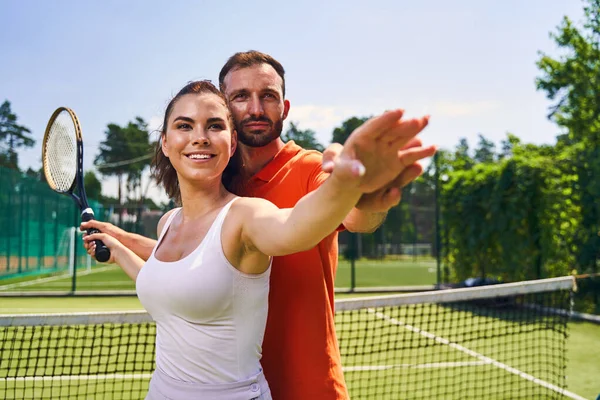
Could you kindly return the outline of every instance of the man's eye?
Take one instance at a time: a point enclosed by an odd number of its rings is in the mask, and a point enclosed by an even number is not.
[[[246,94],[240,93],[241,94],[237,94],[232,98],[235,100],[244,100],[247,96]]]

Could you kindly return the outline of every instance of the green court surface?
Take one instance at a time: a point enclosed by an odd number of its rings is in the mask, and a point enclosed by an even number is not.
[[[409,260],[385,260],[380,261],[358,260],[355,265],[355,284],[357,288],[380,287],[406,287],[426,285],[430,286],[436,284],[436,267],[435,260],[431,259]],[[76,291],[112,291],[131,290],[135,289],[133,281],[123,273],[117,265],[98,265],[88,269],[78,269],[76,276]],[[0,292],[19,292],[46,291],[63,292],[70,291],[72,287],[72,278],[68,273],[56,274],[58,275],[33,276],[0,280]],[[351,265],[349,261],[341,260],[339,264],[335,284],[336,288],[349,288],[351,284]]]
[[[409,259],[400,260],[370,260],[362,259],[355,262],[355,285],[360,288],[373,287],[404,287],[430,285],[434,285],[437,281],[437,272],[435,259],[430,258],[422,259]],[[351,263],[346,260],[340,260],[336,277],[335,286],[338,288],[347,288],[351,286]]]

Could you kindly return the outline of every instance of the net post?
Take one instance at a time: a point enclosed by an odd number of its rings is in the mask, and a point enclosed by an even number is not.
[[[75,258],[76,234],[75,229],[74,227],[70,227],[68,233],[69,231],[69,269],[68,267],[70,277],[73,277],[74,273],[75,265]]]
[[[353,246],[353,251],[349,254],[351,254],[351,275],[350,292],[354,292],[356,288],[356,259],[358,258],[359,248],[359,242],[361,238],[359,233],[354,233],[354,231],[351,235],[351,241],[354,245]]]
[[[47,237],[45,229],[44,230],[45,225],[44,212],[44,196],[38,196],[39,204],[38,213],[39,217],[38,218],[39,222],[38,231],[44,233],[40,237],[40,241],[38,249],[38,255],[37,270],[40,271],[44,262],[45,242]]]
[[[75,295],[76,287],[76,263],[77,251],[76,247],[77,239],[76,241],[77,229],[74,227],[72,227],[71,243],[72,243],[71,249],[72,255],[71,259],[72,267],[72,276],[71,295]],[[76,224],[79,219],[79,214],[77,209],[75,207],[75,215],[74,224]]]
[[[434,166],[435,202],[435,236],[436,258],[437,280],[437,286],[438,288],[442,285],[441,266],[441,248],[440,225],[440,188],[439,165],[439,160],[438,151],[434,156]]]
[[[20,182],[14,186],[19,193],[19,204],[18,235],[18,267],[17,269],[19,274],[23,272],[23,267],[22,265],[24,248],[23,250],[23,228],[25,223],[24,212],[24,205],[25,199],[22,182]]]
[[[27,199],[25,209],[25,221],[27,221],[25,225],[24,241],[25,245],[25,267],[26,271],[30,271],[29,259],[30,257],[30,249],[29,238],[30,234],[29,230],[30,226],[30,201],[33,197],[31,191],[32,193],[33,185],[29,185],[29,181],[25,181],[24,190],[26,189],[28,193],[24,196]]]
[[[11,247],[12,225],[13,220],[11,215],[12,211],[12,194],[14,186],[13,184],[12,186],[8,191],[8,205],[6,209],[7,215],[7,222],[8,220],[7,229],[8,231],[6,237],[6,272],[10,272]],[[12,175],[11,178],[12,182]]]
[[[56,217],[54,220],[54,244],[53,248],[55,252],[59,247],[59,240],[58,235],[59,225],[60,209],[59,196],[55,194],[54,199],[55,197],[55,203],[54,208],[56,211]],[[58,262],[57,258],[55,258],[54,268],[58,267]]]

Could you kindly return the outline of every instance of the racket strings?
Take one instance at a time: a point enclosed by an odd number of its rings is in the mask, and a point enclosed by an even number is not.
[[[67,111],[62,111],[57,117],[50,128],[46,144],[45,158],[43,161],[50,178],[49,183],[55,191],[66,192],[72,187],[77,171],[77,142],[76,129],[70,115]]]

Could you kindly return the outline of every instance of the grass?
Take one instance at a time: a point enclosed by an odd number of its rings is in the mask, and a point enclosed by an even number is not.
[[[355,277],[356,287],[362,287],[403,286],[413,286],[432,285],[437,283],[436,264],[434,259],[428,259],[418,260],[407,259],[403,260],[384,260],[380,261],[360,260],[356,262]],[[351,263],[346,260],[340,260],[336,277],[335,287],[351,287]]]
[[[567,344],[567,369],[566,374],[569,389],[579,394],[585,398],[593,400],[600,396],[600,325],[588,322],[572,321],[569,327],[569,338]]]
[[[356,260],[355,283],[356,287],[412,286],[432,285],[436,283],[436,265],[434,259],[425,259],[415,260],[411,258],[402,260],[383,260],[379,261],[365,260]],[[76,280],[76,291],[125,290],[135,290],[135,284],[122,271],[118,266],[95,266],[89,271],[82,269],[77,271]],[[0,280],[0,291],[70,291],[72,287],[72,278],[67,274],[63,273],[56,275],[33,276]],[[335,286],[339,288],[349,288],[351,284],[351,262],[344,260],[340,260],[336,277]]]

